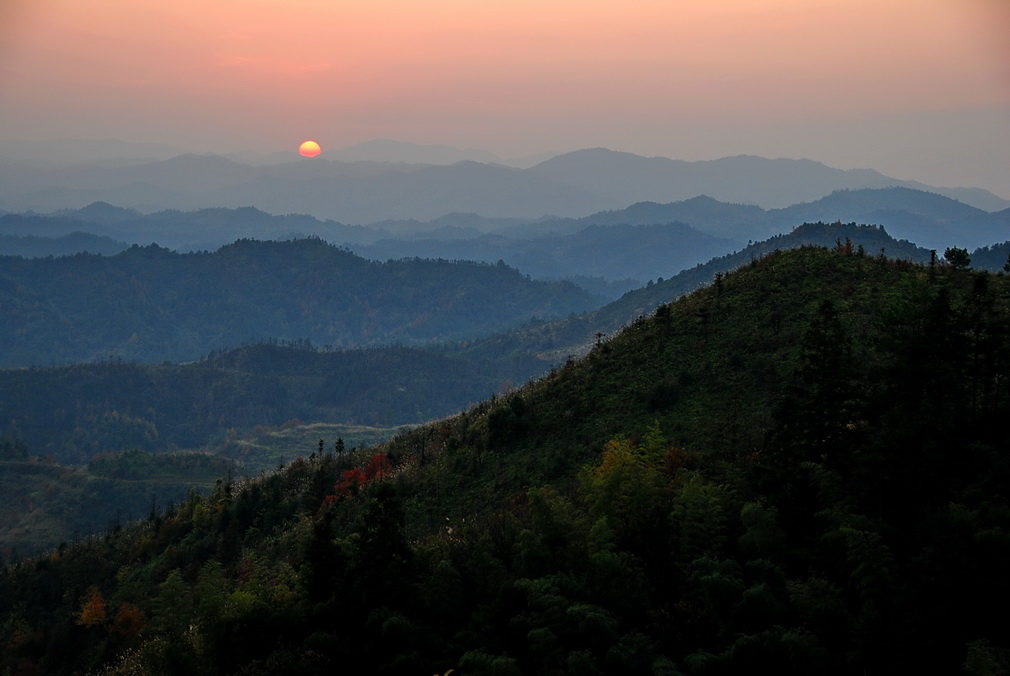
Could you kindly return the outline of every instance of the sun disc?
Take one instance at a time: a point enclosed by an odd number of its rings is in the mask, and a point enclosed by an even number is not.
[[[316,142],[311,140],[307,140],[300,145],[298,151],[300,155],[311,158],[319,155],[322,151],[320,145]]]

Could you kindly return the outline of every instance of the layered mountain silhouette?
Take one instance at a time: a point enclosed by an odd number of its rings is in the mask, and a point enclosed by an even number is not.
[[[82,164],[66,167],[36,166],[19,160],[0,163],[0,207],[9,211],[50,211],[102,201],[144,211],[253,206],[274,214],[302,213],[355,225],[387,219],[432,219],[450,212],[472,212],[491,217],[585,216],[601,210],[623,208],[638,201],[672,202],[706,194],[720,201],[753,204],[769,209],[821,198],[835,190],[892,187],[927,188],[992,212],[1009,206],[1009,202],[983,190],[937,188],[890,178],[871,170],[837,170],[809,160],[771,159],[745,156],[695,162],[645,157],[602,149],[589,149],[561,155],[524,170],[470,159],[447,165],[365,161],[337,162],[326,158],[256,166],[213,155],[189,155],[127,166]]]
[[[212,208],[190,211],[169,210],[148,214],[102,202],[46,215],[29,213],[0,215],[0,254],[48,255],[41,241],[20,242],[12,236],[61,238],[75,232],[93,234],[128,245],[156,243],[180,251],[213,250],[241,238],[274,239],[316,236],[377,261],[415,256],[496,263],[500,260],[538,278],[598,278],[608,283],[619,282],[618,294],[658,277],[666,277],[759,240],[787,233],[804,222],[853,222],[883,226],[893,236],[942,253],[950,245],[972,249],[991,246],[1010,240],[1010,208],[992,213],[939,194],[908,188],[896,187],[836,191],[815,201],[767,210],[757,206],[723,202],[704,195],[676,202],[639,202],[623,209],[605,210],[581,218],[494,218],[472,213],[450,213],[431,220],[385,220],[362,227],[302,214],[274,215],[252,207]],[[80,241],[80,250],[109,253],[114,244]],[[48,254],[70,254],[66,241],[51,244]]]
[[[494,391],[501,383],[523,383],[590,351],[597,343],[660,307],[777,251],[816,246],[867,257],[927,263],[930,253],[872,226],[813,223],[634,290],[596,310],[434,347],[421,344],[434,328],[459,336],[478,327],[508,326],[520,307],[550,316],[543,294],[554,293],[556,309],[564,310],[562,294],[571,287],[526,282],[509,268],[410,261],[396,265],[376,265],[312,240],[281,244],[242,242],[210,255],[178,255],[154,248],[134,248],[116,257],[81,256],[63,260],[23,261],[0,280],[0,298],[16,318],[27,317],[23,331],[0,332],[0,360],[7,364],[33,364],[25,355],[46,354],[53,359],[110,355],[154,362],[147,364],[112,361],[39,369],[8,369],[0,387],[0,438],[16,437],[64,462],[84,462],[99,450],[187,448],[207,444],[221,428],[279,425],[290,419],[392,426],[448,415]],[[498,292],[456,290],[453,309],[412,297],[398,282],[408,276],[420,285],[426,275],[436,271],[472,287],[492,278],[504,287]],[[342,334],[345,345],[386,346],[317,352],[308,344]],[[287,336],[290,344],[259,343],[238,347],[229,342],[262,335]],[[173,285],[180,276],[218,282],[219,290],[194,291],[191,284]],[[192,364],[159,363],[170,358],[190,358],[212,348],[217,352]],[[89,304],[70,280],[86,280],[95,300]],[[306,287],[306,280],[326,270],[328,281]],[[452,279],[426,293],[453,291]],[[354,313],[340,312],[351,297]],[[219,280],[246,271],[227,285]],[[412,339],[418,347],[392,346]],[[404,303],[391,302],[390,295],[404,296]],[[479,299],[476,310],[465,295]],[[514,296],[511,307],[501,299]]]

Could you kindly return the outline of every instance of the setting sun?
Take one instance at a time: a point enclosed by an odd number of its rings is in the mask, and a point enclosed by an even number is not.
[[[300,145],[298,151],[300,155],[311,158],[319,155],[322,151],[320,145],[316,142],[311,140],[307,140]]]

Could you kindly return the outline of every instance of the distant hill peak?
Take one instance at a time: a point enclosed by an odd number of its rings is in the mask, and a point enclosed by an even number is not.
[[[116,206],[104,201],[95,201],[80,209],[66,212],[65,215],[69,215],[82,220],[95,220],[101,222],[113,222],[126,220],[135,218],[141,215],[139,211]]]

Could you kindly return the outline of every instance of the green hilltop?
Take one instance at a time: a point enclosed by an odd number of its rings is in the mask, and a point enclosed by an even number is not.
[[[278,674],[293,673],[462,674],[686,674],[1003,673],[1010,665],[1007,568],[1010,563],[1010,453],[1004,428],[1010,402],[1010,285],[1003,275],[889,259],[839,243],[832,249],[806,247],[758,257],[696,292],[661,307],[539,379],[369,449],[334,453],[332,439],[274,473],[246,482],[220,481],[208,496],[197,495],[141,521],[7,568],[0,579],[0,669],[24,673]]]

